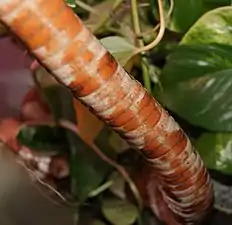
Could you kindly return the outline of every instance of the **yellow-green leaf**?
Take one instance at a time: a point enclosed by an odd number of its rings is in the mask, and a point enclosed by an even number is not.
[[[75,0],[66,0],[67,5],[71,7],[72,8],[76,7],[76,5]]]
[[[109,51],[119,62],[122,66],[125,66],[127,62],[131,59],[134,54],[135,48],[135,46],[134,46],[125,39],[119,36],[111,36],[101,39],[101,42]]]
[[[195,144],[197,149],[203,160],[206,166],[210,169],[216,170],[228,175],[232,175],[232,133],[204,133],[196,142]]]
[[[232,101],[230,97],[232,94],[232,46],[218,44],[210,45],[181,45],[170,54],[160,77],[162,89],[157,86],[156,85],[154,95],[170,110],[171,110],[195,126],[200,126],[212,131],[232,131],[232,115],[231,111],[232,107]]]
[[[134,223],[138,217],[139,214],[137,209],[136,206],[131,203],[127,201],[122,200],[115,198],[107,198],[109,199],[104,199],[102,205],[102,211],[105,217],[111,224],[116,225],[129,225]]]
[[[232,6],[227,6],[225,7],[217,8],[217,9],[210,11],[202,16],[190,29],[185,35],[182,40],[180,44],[213,44],[211,43],[225,44],[232,45],[232,15],[231,10],[232,12]]]

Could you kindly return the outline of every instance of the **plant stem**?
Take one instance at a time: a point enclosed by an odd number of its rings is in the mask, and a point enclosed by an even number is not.
[[[154,41],[153,41],[149,44],[145,46],[139,48],[136,52],[137,55],[138,53],[148,51],[152,49],[159,44],[163,37],[165,32],[165,21],[163,8],[162,4],[162,0],[158,0],[159,9],[160,19],[160,28],[157,36]],[[171,10],[173,9],[173,5],[172,3]]]
[[[139,19],[138,10],[138,5],[137,0],[131,0],[131,10],[133,26],[135,35],[136,35],[136,41],[138,46],[140,47],[144,46],[143,40],[141,38],[137,38],[140,37],[141,33],[140,23]]]
[[[149,72],[149,70],[145,62],[146,61],[147,61],[146,57],[145,56],[141,56],[142,59],[141,66],[143,78],[144,86],[150,94],[151,92],[151,82]]]
[[[76,5],[85,10],[91,13],[98,15],[98,12],[92,7],[80,0],[77,0],[75,1]]]
[[[136,44],[139,48],[143,48],[144,47],[144,43],[143,39],[139,38],[141,37],[141,31],[139,18],[138,11],[138,4],[137,0],[131,0],[131,10],[132,20],[134,31],[136,38]],[[141,64],[142,74],[143,78],[144,86],[147,90],[147,91],[151,93],[151,83],[148,69],[145,63],[143,63],[147,61],[146,57],[145,52],[141,52]]]

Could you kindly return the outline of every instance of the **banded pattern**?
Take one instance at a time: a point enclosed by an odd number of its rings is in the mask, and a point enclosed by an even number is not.
[[[82,101],[91,111],[108,124],[131,144],[135,149],[140,150],[151,164],[160,181],[159,187],[164,201],[176,217],[177,224],[193,224],[196,220],[200,219],[211,206],[213,195],[210,178],[202,161],[183,131],[173,119],[143,87],[140,83],[128,74],[82,23],[80,19],[68,8],[63,0],[0,0],[0,19],[20,38],[43,65],[50,71],[57,80],[71,90],[74,96]],[[159,215],[159,209],[155,212]]]

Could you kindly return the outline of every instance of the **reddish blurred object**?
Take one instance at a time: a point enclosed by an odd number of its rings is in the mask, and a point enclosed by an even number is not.
[[[35,86],[28,91],[24,97],[21,105],[21,109],[20,116],[23,122],[24,121],[29,121],[42,120],[46,120],[50,118],[50,111],[48,106],[43,101],[38,89]]]
[[[0,121],[0,139],[11,148],[15,151],[17,152],[20,150],[20,146],[16,139],[17,134],[19,130],[21,124],[18,120],[10,118],[6,118]]]

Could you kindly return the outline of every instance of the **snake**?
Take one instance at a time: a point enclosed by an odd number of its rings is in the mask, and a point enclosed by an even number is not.
[[[176,224],[191,225],[202,219],[211,207],[213,200],[213,190],[210,176],[201,158],[185,133],[173,118],[161,105],[133,76],[128,73],[100,42],[95,36],[84,24],[80,17],[62,0],[0,0],[0,19],[25,45],[33,56],[45,67],[58,82],[68,88],[75,98],[79,99],[89,110],[108,125],[129,143],[131,147],[143,155],[156,175],[157,179],[151,178],[149,188],[152,195],[152,182],[157,183],[160,196],[174,217]],[[155,213],[160,217],[159,207],[155,207]],[[167,225],[174,224],[167,221]]]

